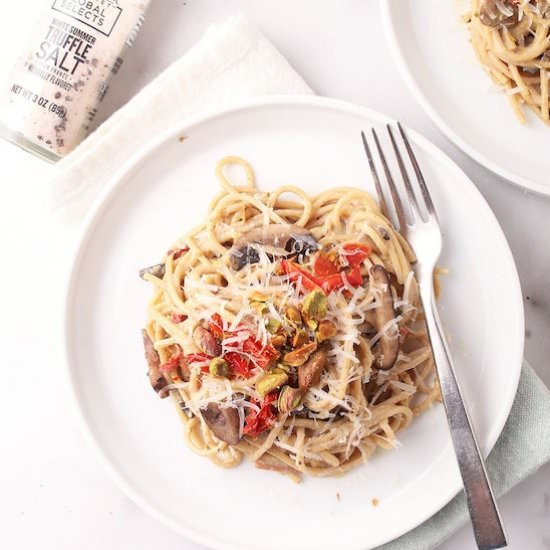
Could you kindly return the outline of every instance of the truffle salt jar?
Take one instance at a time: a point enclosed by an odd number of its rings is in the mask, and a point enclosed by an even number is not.
[[[38,22],[24,56],[19,59],[5,87],[0,89],[0,135],[29,151],[52,161],[60,159],[76,147],[88,134],[99,106],[107,91],[112,78],[120,68],[126,51],[132,44],[142,24],[150,0],[48,0],[48,6]]]

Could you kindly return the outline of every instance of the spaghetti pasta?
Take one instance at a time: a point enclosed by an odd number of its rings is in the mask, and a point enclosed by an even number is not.
[[[477,57],[496,84],[504,89],[515,113],[521,123],[526,122],[522,107],[527,106],[541,119],[548,124],[550,119],[549,104],[549,88],[548,81],[550,65],[550,2],[546,0],[472,0],[470,19],[471,41]]]
[[[312,197],[297,187],[286,185],[268,193],[257,190],[251,165],[239,158],[230,157],[221,160],[215,169],[222,188],[210,205],[206,221],[181,237],[158,265],[142,271],[142,276],[154,286],[144,338],[151,382],[162,397],[170,393],[180,414],[189,447],[223,467],[237,466],[244,454],[262,468],[283,472],[297,480],[300,473],[320,476],[339,475],[367,459],[377,447],[388,449],[397,445],[396,435],[440,396],[411,263],[415,261],[413,251],[385,217],[369,194],[356,188],[334,188]],[[246,177],[244,185],[233,184],[227,176],[228,165],[240,165]]]

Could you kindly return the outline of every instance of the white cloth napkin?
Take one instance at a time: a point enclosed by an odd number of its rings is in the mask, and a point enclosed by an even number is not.
[[[198,43],[182,57],[142,90],[128,103],[113,115],[68,156],[57,164],[51,187],[52,209],[56,218],[68,223],[77,223],[109,179],[124,162],[153,136],[163,132],[189,116],[237,101],[242,98],[278,94],[313,94],[312,90],[259,30],[245,18],[241,16],[230,18],[220,25],[212,25]]]
[[[308,94],[313,93],[303,80],[260,32],[244,18],[237,17],[210,28],[200,42],[181,59],[169,68],[115,114],[70,155],[58,164],[52,187],[52,195],[55,211],[68,222],[78,222],[115,170],[152,137],[190,115],[243,98],[269,94]],[[530,367],[525,363],[515,402],[505,428],[488,461],[488,467],[497,495],[501,495],[550,459],[550,443],[544,418],[550,418],[550,393]],[[425,523],[396,540],[383,546],[383,550],[428,550],[438,545],[468,520],[465,498],[462,493]]]

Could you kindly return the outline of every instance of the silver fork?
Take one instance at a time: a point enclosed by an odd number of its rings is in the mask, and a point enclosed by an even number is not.
[[[407,200],[402,201],[376,133],[372,128],[372,135],[385,175],[385,190],[394,211],[392,215],[382,192],[382,184],[365,133],[362,132],[363,143],[376,188],[381,208],[396,228],[407,238],[417,257],[415,269],[426,320],[428,334],[434,357],[451,436],[467,499],[468,507],[476,541],[480,550],[487,550],[505,547],[507,543],[500,516],[479,449],[454,371],[453,363],[436,307],[433,286],[433,274],[442,249],[442,236],[436,213],[425,181],[408,139],[401,125],[397,123],[398,130],[414,171],[418,185],[415,191],[395,138],[392,126],[388,124],[387,129],[406,190]]]

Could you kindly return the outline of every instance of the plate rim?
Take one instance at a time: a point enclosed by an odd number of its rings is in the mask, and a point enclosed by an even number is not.
[[[459,136],[445,120],[441,117],[423,92],[405,58],[394,22],[392,7],[392,0],[380,0],[381,13],[384,32],[394,59],[402,76],[411,92],[429,118],[446,137],[452,143],[473,160],[499,177],[502,181],[544,196],[550,196],[550,185],[546,185],[509,171],[480,153],[466,141]]]
[[[73,303],[81,265],[96,224],[116,193],[127,180],[127,176],[168,140],[173,139],[195,126],[216,118],[249,110],[282,106],[317,107],[386,123],[396,121],[391,117],[373,109],[336,99],[307,95],[270,95],[258,98],[243,100],[184,119],[153,138],[143,147],[137,151],[117,169],[96,198],[84,218],[70,254],[62,309],[61,338],[62,359],[65,382],[74,415],[88,445],[118,487],[145,512],[187,539],[214,549],[227,550],[242,550],[239,546],[212,535],[207,535],[180,524],[152,505],[110,460],[106,449],[96,437],[79,398],[79,393],[72,363],[71,334]],[[513,280],[512,294],[516,301],[518,339],[516,353],[511,364],[517,366],[511,377],[508,395],[504,396],[507,404],[492,427],[487,438],[486,457],[494,446],[503,429],[510,412],[517,390],[523,361],[524,339],[524,312],[520,282],[513,255],[498,220],[487,202],[468,176],[457,164],[432,142],[408,127],[409,134],[435,159],[443,163],[470,185],[465,186],[481,207],[485,208],[489,217],[488,221],[500,236],[500,243],[507,269]],[[366,545],[359,541],[353,548],[358,550],[377,546],[398,538],[421,524],[443,508],[463,488],[459,479],[456,484],[451,484],[446,494],[432,506],[411,520],[400,523],[403,527],[398,534],[392,534]]]

